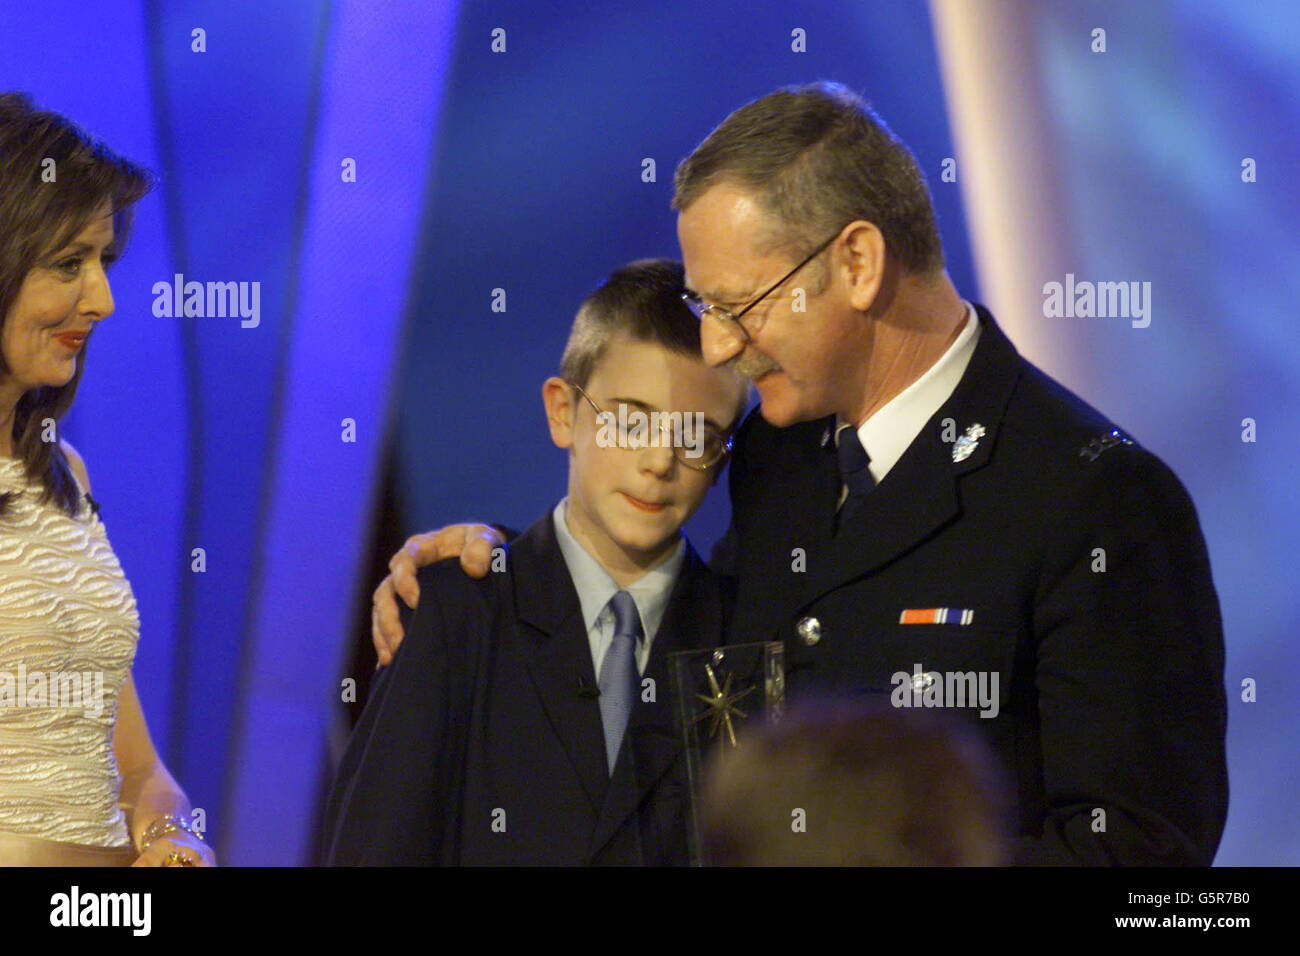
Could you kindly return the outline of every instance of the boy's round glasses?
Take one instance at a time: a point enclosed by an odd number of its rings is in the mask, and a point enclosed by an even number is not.
[[[644,434],[658,415],[660,436],[664,444],[671,448],[678,462],[692,470],[706,471],[714,467],[729,454],[733,446],[733,437],[722,433],[707,423],[699,431],[699,442],[687,443],[683,433],[674,434],[675,428],[684,432],[687,428],[686,417],[692,413],[665,413],[654,410],[645,411],[634,407],[633,415],[617,415],[605,412],[576,382],[569,382],[597,413],[598,421],[606,421],[611,427],[617,446],[623,448],[638,448],[652,444]]]

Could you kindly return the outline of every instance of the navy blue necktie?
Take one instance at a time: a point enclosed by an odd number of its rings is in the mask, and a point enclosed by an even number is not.
[[[875,481],[869,469],[870,460],[858,437],[857,429],[851,426],[843,426],[838,433],[837,456],[841,479],[848,492],[838,512],[837,527],[842,528],[866,497],[875,488]]]
[[[609,771],[612,775],[626,727],[639,687],[635,653],[637,641],[641,631],[641,623],[635,603],[629,592],[620,589],[608,602],[615,616],[614,637],[603,658],[598,681],[600,693],[599,699]]]

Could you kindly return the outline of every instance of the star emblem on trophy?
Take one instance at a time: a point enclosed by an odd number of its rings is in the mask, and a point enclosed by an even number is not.
[[[707,709],[696,716],[695,721],[711,719],[709,735],[711,740],[716,740],[720,732],[725,729],[728,742],[733,749],[736,745],[735,729],[732,714],[742,719],[748,715],[735,704],[757,689],[752,685],[737,693],[731,694],[732,674],[727,672],[720,687],[711,662],[704,667],[711,694],[696,693],[696,698],[708,705]]]
[[[700,817],[699,796],[704,766],[711,753],[736,749],[748,723],[778,720],[783,712],[785,699],[784,645],[778,641],[737,644],[670,654],[670,682],[676,725],[685,752],[689,795],[688,835],[692,865],[707,864],[700,839]]]

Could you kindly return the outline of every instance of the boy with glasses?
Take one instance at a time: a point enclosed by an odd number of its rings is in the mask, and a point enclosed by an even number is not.
[[[699,322],[683,303],[683,268],[670,260],[644,260],[618,270],[581,305],[562,359],[562,375],[545,380],[543,398],[552,440],[569,453],[568,496],[496,557],[496,572],[479,581],[465,577],[455,559],[429,566],[419,576],[421,597],[393,663],[380,674],[338,772],[327,810],[326,857],[330,864],[677,864],[686,862],[686,785],[669,692],[668,653],[722,644],[725,607],[719,583],[680,532],[725,465],[731,433],[748,403],[748,386],[735,372],[707,367],[699,353]]]

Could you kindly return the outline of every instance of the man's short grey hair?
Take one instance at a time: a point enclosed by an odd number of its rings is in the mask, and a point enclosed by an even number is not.
[[[725,183],[753,192],[759,205],[773,217],[773,229],[755,239],[759,252],[788,251],[791,258],[801,258],[853,220],[867,220],[880,228],[888,253],[912,273],[930,273],[943,268],[942,247],[927,183],[914,156],[860,97],[839,83],[823,82],[784,88],[734,110],[676,169],[672,207],[682,212],[714,185]]]

